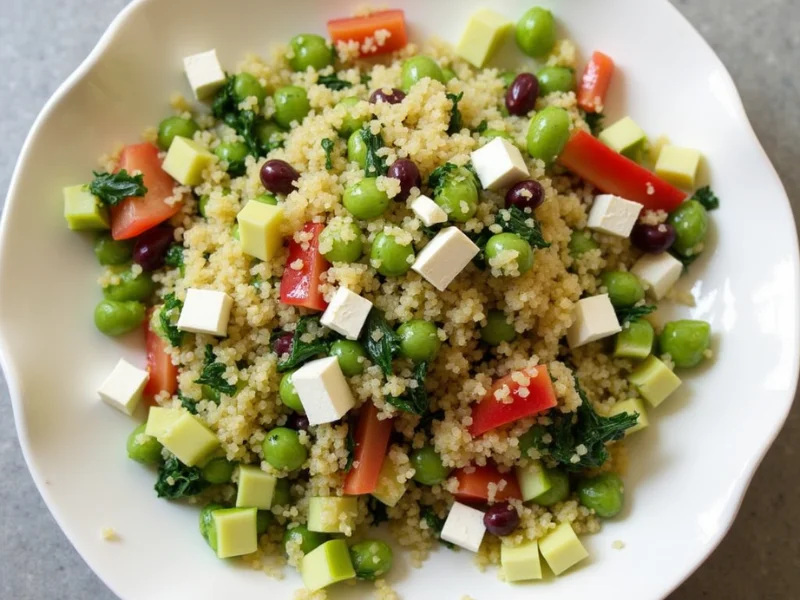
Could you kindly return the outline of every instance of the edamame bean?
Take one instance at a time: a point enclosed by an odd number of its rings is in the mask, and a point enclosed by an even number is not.
[[[365,116],[357,117],[353,117],[350,109],[361,101],[358,97],[353,96],[342,99],[336,106],[345,108],[346,113],[338,130],[339,135],[345,138],[347,138],[355,132],[361,129],[362,125],[369,119]]]
[[[306,90],[298,86],[285,86],[275,91],[273,98],[275,105],[275,113],[274,118],[277,124],[285,129],[289,128],[293,122],[301,123],[310,110],[310,103],[308,99]]]
[[[266,91],[256,77],[248,73],[242,72],[234,76],[233,93],[236,98],[240,103],[250,97],[255,97],[259,105],[262,105],[266,97]]]
[[[101,234],[96,238],[94,246],[94,252],[97,259],[100,264],[109,266],[120,265],[129,262],[132,256],[133,248],[133,240],[114,240],[110,234]]]
[[[133,430],[128,437],[126,446],[127,452],[129,458],[143,464],[156,464],[162,461],[162,444],[153,437],[145,434],[146,424],[141,424]]]
[[[255,129],[255,134],[260,146],[264,153],[279,145],[286,136],[285,132],[278,124],[271,120],[267,120],[259,119],[256,124]]]
[[[334,59],[333,50],[321,36],[313,34],[301,34],[292,38],[290,42],[291,54],[289,61],[291,68],[295,71],[305,71],[309,66],[318,71],[332,64]]]
[[[158,128],[157,143],[161,149],[167,150],[176,136],[192,139],[195,133],[199,130],[199,125],[193,120],[175,116],[162,120]]]
[[[328,261],[333,262],[353,263],[361,258],[363,251],[363,235],[361,229],[355,224],[333,219],[325,228],[320,235],[319,244],[323,254]]]
[[[462,167],[454,172],[447,175],[443,184],[434,196],[434,201],[447,213],[449,220],[459,222],[466,222],[476,214],[479,194],[475,180],[471,173]]]
[[[389,198],[385,191],[378,189],[376,178],[365,178],[346,189],[343,198],[343,204],[348,211],[356,218],[366,220],[375,218],[383,214],[389,206]]]
[[[546,67],[537,72],[537,77],[539,84],[539,95],[543,97],[555,92],[569,92],[575,90],[575,75],[573,70],[566,67],[553,66],[551,67]]]
[[[705,240],[708,228],[708,213],[701,203],[695,200],[687,200],[676,209],[668,218],[668,223],[673,226],[677,236],[671,248],[683,256],[691,256],[697,254],[701,249],[701,245]]]
[[[155,289],[155,285],[150,274],[146,272],[142,272],[135,276],[129,269],[119,274],[119,283],[108,286],[103,289],[103,294],[106,299],[120,302],[131,301],[144,301],[151,297]]]
[[[229,462],[225,457],[215,457],[208,462],[202,469],[201,473],[203,478],[211,484],[221,484],[230,482],[236,464]]]
[[[107,299],[101,301],[96,307],[94,313],[94,321],[98,330],[109,336],[119,336],[134,330],[144,322],[145,316],[145,307],[141,302],[133,301],[116,301]]]
[[[207,195],[202,195],[198,201],[198,212],[203,218],[207,218],[207,205],[211,198]]]
[[[609,271],[603,273],[601,276],[602,285],[606,287],[608,295],[612,305],[616,308],[627,308],[631,307],[644,298],[644,287],[636,275],[625,271]]]
[[[529,243],[518,235],[511,233],[500,233],[492,236],[487,242],[485,248],[485,254],[491,266],[492,260],[499,258],[503,264],[499,267],[505,272],[506,268],[511,266],[510,262],[503,260],[503,254],[509,252],[515,252],[518,254],[512,260],[516,265],[516,269],[520,275],[528,271],[532,268],[534,259],[532,249]]]
[[[574,258],[578,258],[585,253],[599,248],[598,244],[594,241],[588,233],[576,230],[571,233],[570,241],[568,245],[569,254]]]
[[[509,322],[504,312],[499,310],[490,310],[487,316],[487,324],[481,330],[480,334],[483,341],[493,346],[499,345],[503,342],[512,342],[516,337],[516,332],[513,325]]]
[[[254,198],[255,201],[274,206],[278,204],[278,199],[273,194],[265,193],[259,195]]]
[[[329,352],[329,356],[335,356],[338,360],[339,365],[342,371],[345,376],[354,376],[364,372],[366,360],[366,353],[362,345],[356,341],[350,340],[338,340],[333,343]]]
[[[371,581],[388,573],[391,568],[393,560],[392,550],[385,542],[378,540],[365,540],[351,546],[349,550],[352,564],[357,578],[364,580]]]
[[[366,166],[367,146],[361,134],[360,130],[355,131],[349,136],[347,146],[347,154],[349,162],[355,162],[362,168]]]
[[[610,518],[616,516],[622,510],[624,497],[624,488],[623,483],[619,476],[611,471],[590,478],[584,479],[577,485],[577,491],[580,502],[586,507],[594,510],[597,515],[602,518]]]
[[[256,528],[256,532],[258,536],[263,535],[267,530],[274,519],[274,515],[270,511],[264,510],[257,510]]]
[[[412,86],[421,80],[427,77],[442,83],[445,82],[444,75],[440,66],[430,57],[420,55],[408,59],[403,63],[401,77],[403,91],[408,92]]]
[[[265,460],[276,469],[287,470],[294,470],[300,468],[309,456],[306,448],[300,441],[298,432],[284,427],[277,427],[268,432],[266,437],[262,443],[262,451]]]
[[[524,53],[532,57],[541,57],[549,53],[554,47],[556,39],[555,21],[551,12],[541,7],[533,7],[523,14],[516,26],[515,35],[517,44]]]
[[[507,132],[498,130],[490,129],[486,129],[480,136],[488,140],[490,140],[499,137],[506,139],[513,142],[513,137]]]
[[[329,539],[326,534],[317,532],[312,532],[304,525],[297,525],[286,530],[284,536],[284,550],[290,541],[298,545],[300,550],[306,555]]]
[[[404,244],[399,242],[394,235],[380,232],[375,237],[370,250],[370,261],[379,273],[387,277],[395,277],[403,275],[410,269],[414,259],[414,250],[411,243]]]
[[[224,506],[218,503],[209,503],[200,511],[199,518],[199,527],[201,535],[215,552],[217,551],[217,537],[216,528],[212,513],[217,510],[225,508]]]
[[[247,145],[242,142],[223,142],[214,150],[214,154],[222,161],[227,163],[227,171],[231,177],[238,177],[246,172],[245,160],[249,152]]]
[[[431,446],[424,446],[424,447],[413,451],[410,458],[411,465],[415,469],[414,480],[424,485],[433,486],[441,483],[450,475],[450,469],[444,466],[440,456]]]
[[[659,337],[659,346],[660,352],[669,354],[676,367],[683,368],[689,368],[697,366],[703,359],[710,345],[711,328],[708,322],[697,320],[678,320],[666,324]]]
[[[567,111],[562,108],[554,106],[548,106],[533,117],[530,124],[527,136],[527,149],[530,156],[543,161],[547,165],[552,164],[562,152],[570,136],[570,119]]]
[[[279,387],[279,396],[283,404],[292,410],[305,415],[305,410],[302,404],[299,396],[291,379],[294,371],[289,371],[283,375]]]
[[[551,483],[551,487],[545,492],[534,498],[533,501],[543,507],[548,507],[565,500],[569,497],[570,490],[569,487],[569,478],[566,472],[556,469],[547,469],[546,472]]]
[[[438,330],[435,324],[421,319],[414,319],[403,324],[398,328],[397,333],[400,338],[400,350],[402,355],[416,362],[431,361],[437,354],[441,346],[441,341],[438,335]]]
[[[446,68],[442,68],[443,80],[445,83],[453,79],[457,79],[457,77],[455,73],[452,69],[445,67]]]

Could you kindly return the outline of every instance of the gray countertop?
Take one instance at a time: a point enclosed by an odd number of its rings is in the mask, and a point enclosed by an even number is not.
[[[717,51],[735,79],[756,132],[782,178],[796,211],[800,206],[800,81],[800,0],[672,0]],[[800,437],[800,404],[796,404],[785,428],[758,471],[731,532],[708,561],[672,596],[676,599],[701,598],[800,598]],[[6,141],[0,149],[0,203],[4,199],[11,173],[27,131],[44,103],[61,82],[83,60],[117,12],[126,4],[126,0],[4,0],[0,4],[0,96],[5,107],[0,115],[0,131]],[[78,556],[47,511],[27,471],[16,438],[7,388],[0,376],[0,500],[0,598],[49,600],[110,599],[114,597]]]

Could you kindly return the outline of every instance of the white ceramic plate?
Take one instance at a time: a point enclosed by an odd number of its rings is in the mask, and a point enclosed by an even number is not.
[[[144,363],[139,339],[113,340],[100,335],[92,324],[92,310],[101,293],[95,282],[98,272],[88,238],[67,231],[62,216],[61,187],[86,180],[98,156],[119,141],[136,141],[141,131],[168,113],[167,98],[175,88],[188,92],[181,66],[182,56],[216,46],[224,64],[233,67],[245,51],[265,52],[271,44],[302,32],[323,32],[327,18],[349,14],[356,2],[249,0],[141,0],[132,4],[116,19],[90,56],[46,104],[26,142],[10,188],[0,239],[0,351],[11,394],[22,449],[37,485],[54,516],[90,567],[124,599],[288,598],[301,582],[292,572],[283,582],[215,558],[197,533],[197,509],[158,500],[152,490],[154,474],[126,458],[124,443],[133,421],[99,403],[94,390],[122,354],[136,364]],[[710,175],[723,207],[713,214],[712,244],[688,275],[699,303],[686,314],[711,321],[715,334],[715,363],[689,375],[679,394],[651,413],[654,426],[630,440],[631,469],[626,479],[626,514],[604,526],[602,533],[585,538],[592,560],[557,581],[511,587],[472,567],[470,553],[439,550],[423,570],[412,570],[401,553],[389,580],[407,598],[503,597],[648,599],[666,596],[715,548],[731,524],[751,476],[785,419],[793,398],[798,368],[798,252],[792,215],[782,185],[751,130],[731,79],[712,51],[674,8],[662,0],[535,0],[552,7],[568,35],[578,43],[584,57],[597,48],[613,56],[619,68],[607,104],[613,118],[629,112],[652,135],[667,133],[676,143],[701,149],[711,165]],[[406,9],[414,39],[433,34],[455,41],[480,0],[440,1],[393,1]],[[515,20],[534,0],[493,0],[492,6]],[[101,541],[100,530],[112,526],[122,539],[113,543]],[[354,597],[354,588],[343,586],[333,595]],[[624,541],[624,550],[612,550],[614,540]]]

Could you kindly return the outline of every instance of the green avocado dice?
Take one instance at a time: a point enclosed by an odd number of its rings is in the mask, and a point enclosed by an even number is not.
[[[478,68],[483,68],[491,58],[513,27],[513,23],[502,15],[491,9],[483,8],[474,13],[471,17],[456,49],[457,54]]]
[[[552,483],[546,471],[539,461],[534,461],[523,467],[517,467],[516,472],[518,481],[522,495],[522,500],[525,502],[533,499],[548,491],[552,487]]]
[[[99,199],[90,192],[87,185],[64,187],[64,215],[70,230],[98,230],[109,229],[108,211],[102,204]]]
[[[199,185],[202,181],[202,172],[216,160],[215,155],[193,140],[175,135],[162,165],[163,170],[183,185],[194,186]]]
[[[647,138],[645,132],[635,123],[631,117],[624,117],[601,132],[598,137],[603,143],[619,153],[638,162],[641,159]]]
[[[277,480],[274,476],[264,472],[257,466],[248,466],[244,465],[239,467],[238,486],[236,502],[236,507],[253,507],[263,510],[267,510],[271,508]]]
[[[257,508],[230,508],[228,509],[219,509],[212,512],[213,525],[216,536],[216,550],[218,558],[225,558],[249,554],[256,551],[258,538],[257,533]]]
[[[539,541],[539,548],[543,557],[555,575],[559,575],[582,560],[588,557],[588,553],[568,522],[563,522]]]
[[[628,375],[628,380],[637,388],[639,392],[652,406],[656,407],[660,404],[681,385],[681,380],[659,359],[652,355]]]
[[[301,571],[304,584],[309,591],[316,591],[337,582],[355,578],[355,571],[352,564],[349,550],[345,541],[341,539],[335,539],[324,543],[303,557]]]
[[[542,573],[538,542],[534,540],[523,543],[518,546],[501,545],[501,567],[504,577],[507,582],[511,582],[540,579],[542,578]]]
[[[619,358],[644,359],[651,353],[655,337],[655,332],[653,327],[647,320],[641,319],[629,323],[624,326],[621,332],[616,335],[614,353],[614,357]]]
[[[219,447],[219,439],[207,426],[194,416],[186,412],[170,425],[161,436],[156,438],[186,466],[194,466],[200,463]]]

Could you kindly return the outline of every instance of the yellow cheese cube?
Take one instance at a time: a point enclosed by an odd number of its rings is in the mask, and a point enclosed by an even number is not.
[[[674,185],[689,189],[694,188],[701,157],[700,151],[669,145],[665,145],[660,152],[655,167],[656,174]]]
[[[215,510],[211,513],[216,535],[216,549],[218,558],[225,558],[249,554],[256,551],[258,542],[257,527],[257,508],[231,508]]]
[[[158,439],[182,416],[187,412],[182,409],[170,409],[157,406],[154,406],[149,409],[148,417],[145,430],[145,434]]]
[[[354,528],[357,509],[357,497],[310,497],[309,502],[308,522],[307,526],[310,531],[325,533],[337,533]]]
[[[500,555],[502,571],[506,581],[510,582],[541,579],[542,575],[541,565],[538,542],[534,540],[522,544],[518,546],[512,546],[502,545]]]
[[[108,211],[101,203],[99,199],[90,192],[87,185],[78,185],[63,188],[64,200],[64,215],[70,230],[92,230],[109,228]]]
[[[187,412],[179,418],[157,439],[182,462],[188,466],[193,466],[201,462],[219,447],[219,441],[216,435],[195,417]]]
[[[215,156],[199,144],[185,137],[175,136],[170,146],[162,166],[167,173],[183,185],[194,186],[199,185],[202,181],[202,172],[215,161]]]
[[[681,380],[659,359],[651,355],[632,372],[628,375],[628,380],[637,388],[639,392],[652,406],[656,407],[681,385]]]
[[[582,560],[588,557],[588,553],[583,546],[569,523],[565,521],[559,525],[546,536],[539,541],[539,550],[554,574],[559,575]]]
[[[502,15],[490,9],[481,9],[472,15],[456,49],[457,54],[478,68],[482,68],[496,51],[512,28],[512,22]]]
[[[384,504],[391,507],[395,506],[406,491],[406,484],[398,482],[398,474],[397,467],[390,457],[386,456],[384,460],[380,471],[377,485],[375,489],[372,493],[374,497]]]
[[[261,510],[267,510],[271,508],[274,493],[277,480],[274,476],[266,473],[256,466],[239,466],[238,485],[236,503],[236,507],[254,507]]]
[[[257,201],[250,200],[237,215],[237,220],[239,228],[239,237],[244,253],[264,261],[271,259],[282,245],[282,237],[280,233],[280,229],[283,219],[283,208]]]
[[[649,422],[644,405],[641,399],[637,398],[633,398],[615,404],[610,412],[611,416],[624,413],[631,414],[638,413],[637,424],[633,427],[626,430],[625,434],[629,435],[635,432],[643,429],[649,426]]]

